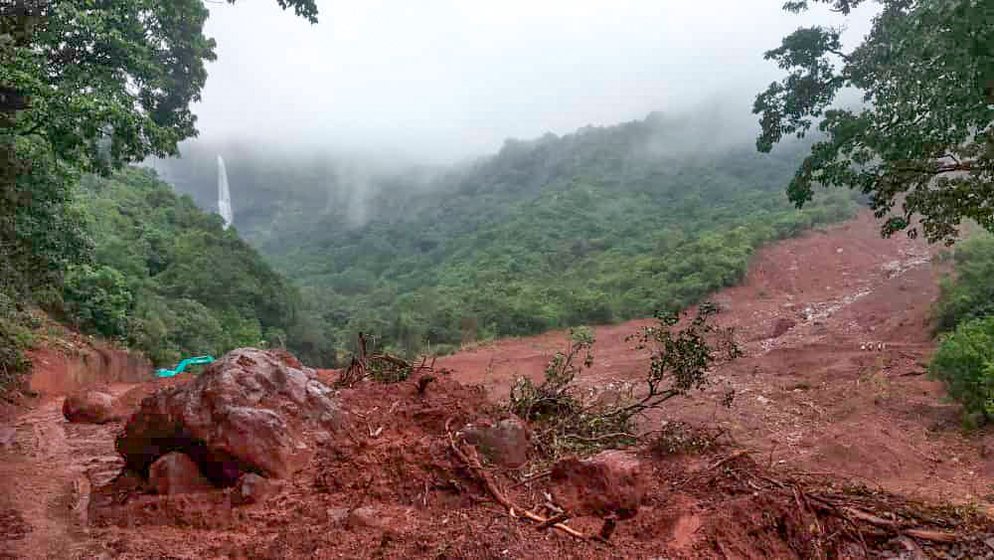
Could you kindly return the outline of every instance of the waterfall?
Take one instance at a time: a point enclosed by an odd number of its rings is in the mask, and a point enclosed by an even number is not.
[[[217,155],[218,179],[218,212],[223,219],[225,224],[225,230],[233,224],[233,216],[229,186],[224,162],[221,156]]]

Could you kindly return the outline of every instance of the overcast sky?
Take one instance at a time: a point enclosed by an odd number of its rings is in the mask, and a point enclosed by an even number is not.
[[[801,25],[814,23],[848,24],[850,42],[866,33],[870,13],[865,10],[847,19],[821,10],[798,16],[781,12],[782,0],[498,0],[319,0],[320,22],[314,26],[279,9],[274,0],[240,0],[235,6],[211,0],[207,34],[216,39],[218,60],[208,66],[209,76],[202,100],[195,108],[203,141],[275,142],[284,147],[347,149],[441,163],[498,149],[506,137],[531,138],[549,131],[562,134],[588,124],[602,125],[640,118],[652,110],[677,111],[717,100],[746,116],[755,93],[780,75],[774,64],[762,60],[762,52],[779,44],[780,37]]]

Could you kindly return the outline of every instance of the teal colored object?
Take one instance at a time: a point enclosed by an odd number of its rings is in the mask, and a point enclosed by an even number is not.
[[[188,366],[195,365],[209,364],[215,361],[215,357],[208,355],[183,359],[173,370],[167,369],[158,369],[156,372],[156,376],[162,378],[166,378],[175,376],[183,372]]]

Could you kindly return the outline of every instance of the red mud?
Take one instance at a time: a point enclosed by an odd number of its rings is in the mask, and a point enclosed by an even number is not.
[[[926,379],[924,366],[934,346],[929,325],[930,306],[937,295],[939,271],[931,258],[936,249],[902,236],[881,240],[873,217],[865,213],[852,221],[760,249],[743,284],[720,292],[711,298],[723,308],[719,322],[733,327],[746,356],[715,371],[713,388],[668,407],[665,419],[716,423],[727,430],[737,445],[751,450],[765,463],[809,471],[831,473],[915,497],[990,504],[993,498],[994,437],[987,431],[965,436],[960,426],[958,408],[945,400],[942,384]],[[564,345],[565,333],[553,332],[530,338],[507,339],[439,359],[436,366],[453,370],[455,380],[485,385],[494,399],[504,398],[514,375],[539,377],[549,357]],[[625,338],[651,321],[641,320],[595,328],[594,367],[582,374],[583,384],[602,389],[614,383],[638,381],[646,365],[645,355],[633,350]],[[719,404],[728,387],[735,389],[735,402],[728,410]],[[645,429],[657,429],[664,417],[647,418]]]
[[[34,354],[37,401],[13,420],[14,442],[0,447],[0,558],[274,558],[758,558],[867,557],[862,545],[848,537],[851,527],[829,516],[795,485],[783,483],[786,469],[823,472],[826,482],[866,481],[909,496],[985,502],[994,458],[986,458],[987,435],[964,436],[958,428],[956,407],[943,403],[941,386],[925,379],[921,365],[932,348],[927,321],[929,303],[936,295],[936,276],[926,246],[906,239],[880,240],[874,221],[866,217],[760,251],[743,286],[723,291],[714,298],[726,309],[720,320],[736,328],[747,357],[716,371],[717,386],[667,409],[667,419],[717,422],[747,454],[719,448],[702,455],[661,457],[643,448],[635,450],[645,478],[644,498],[636,516],[618,523],[609,545],[580,541],[551,529],[542,531],[498,506],[451,449],[446,429],[500,420],[493,401],[504,396],[514,374],[539,375],[549,356],[563,344],[563,332],[500,342],[439,360],[437,366],[455,370],[420,391],[414,380],[391,385],[364,384],[336,395],[350,422],[319,439],[311,461],[256,504],[237,506],[231,488],[170,496],[156,496],[141,477],[122,471],[123,461],[113,448],[123,420],[104,425],[68,424],[60,414],[62,395],[83,386],[109,390],[120,408],[132,411],[155,389],[187,380],[148,380],[148,369],[106,367],[80,377],[50,349]],[[594,388],[638,379],[646,360],[623,340],[646,320],[597,328],[596,365],[582,380]],[[515,504],[535,509],[562,490],[550,476],[517,483],[540,467],[532,464],[516,469],[486,466]],[[586,534],[596,534],[603,520],[589,515],[569,520],[569,526]],[[948,558],[985,557],[977,549],[954,543],[943,549]],[[935,554],[926,540],[903,539],[911,558]],[[728,384],[737,391],[736,403],[727,410],[717,404]],[[952,521],[931,526],[949,531],[966,530]],[[645,427],[652,430],[662,419],[648,418]]]

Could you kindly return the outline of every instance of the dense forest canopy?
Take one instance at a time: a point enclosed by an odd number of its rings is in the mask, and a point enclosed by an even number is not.
[[[849,195],[830,196],[800,213],[778,195],[800,158],[802,144],[773,156],[756,155],[748,144],[723,143],[715,131],[712,142],[690,151],[685,146],[704,136],[693,118],[658,115],[611,127],[588,127],[561,137],[550,134],[531,141],[508,140],[498,154],[446,170],[366,167],[300,157],[272,158],[260,152],[226,155],[237,226],[281,270],[301,286],[306,304],[323,317],[343,350],[357,331],[371,332],[396,351],[441,350],[479,338],[529,334],[571,325],[618,321],[688,304],[742,277],[753,250],[762,243],[850,216],[856,205]],[[183,159],[155,163],[162,174],[210,208],[216,198],[215,153],[206,147],[190,149]]]
[[[321,359],[286,336],[298,319],[296,292],[233,230],[223,230],[220,217],[200,211],[189,197],[176,195],[171,188],[144,170],[126,169],[107,179],[91,175],[81,181],[80,205],[94,248],[93,263],[71,264],[66,273],[64,300],[68,318],[86,330],[122,340],[160,364],[174,364],[182,355],[219,354],[235,347],[286,344],[313,359]]]

